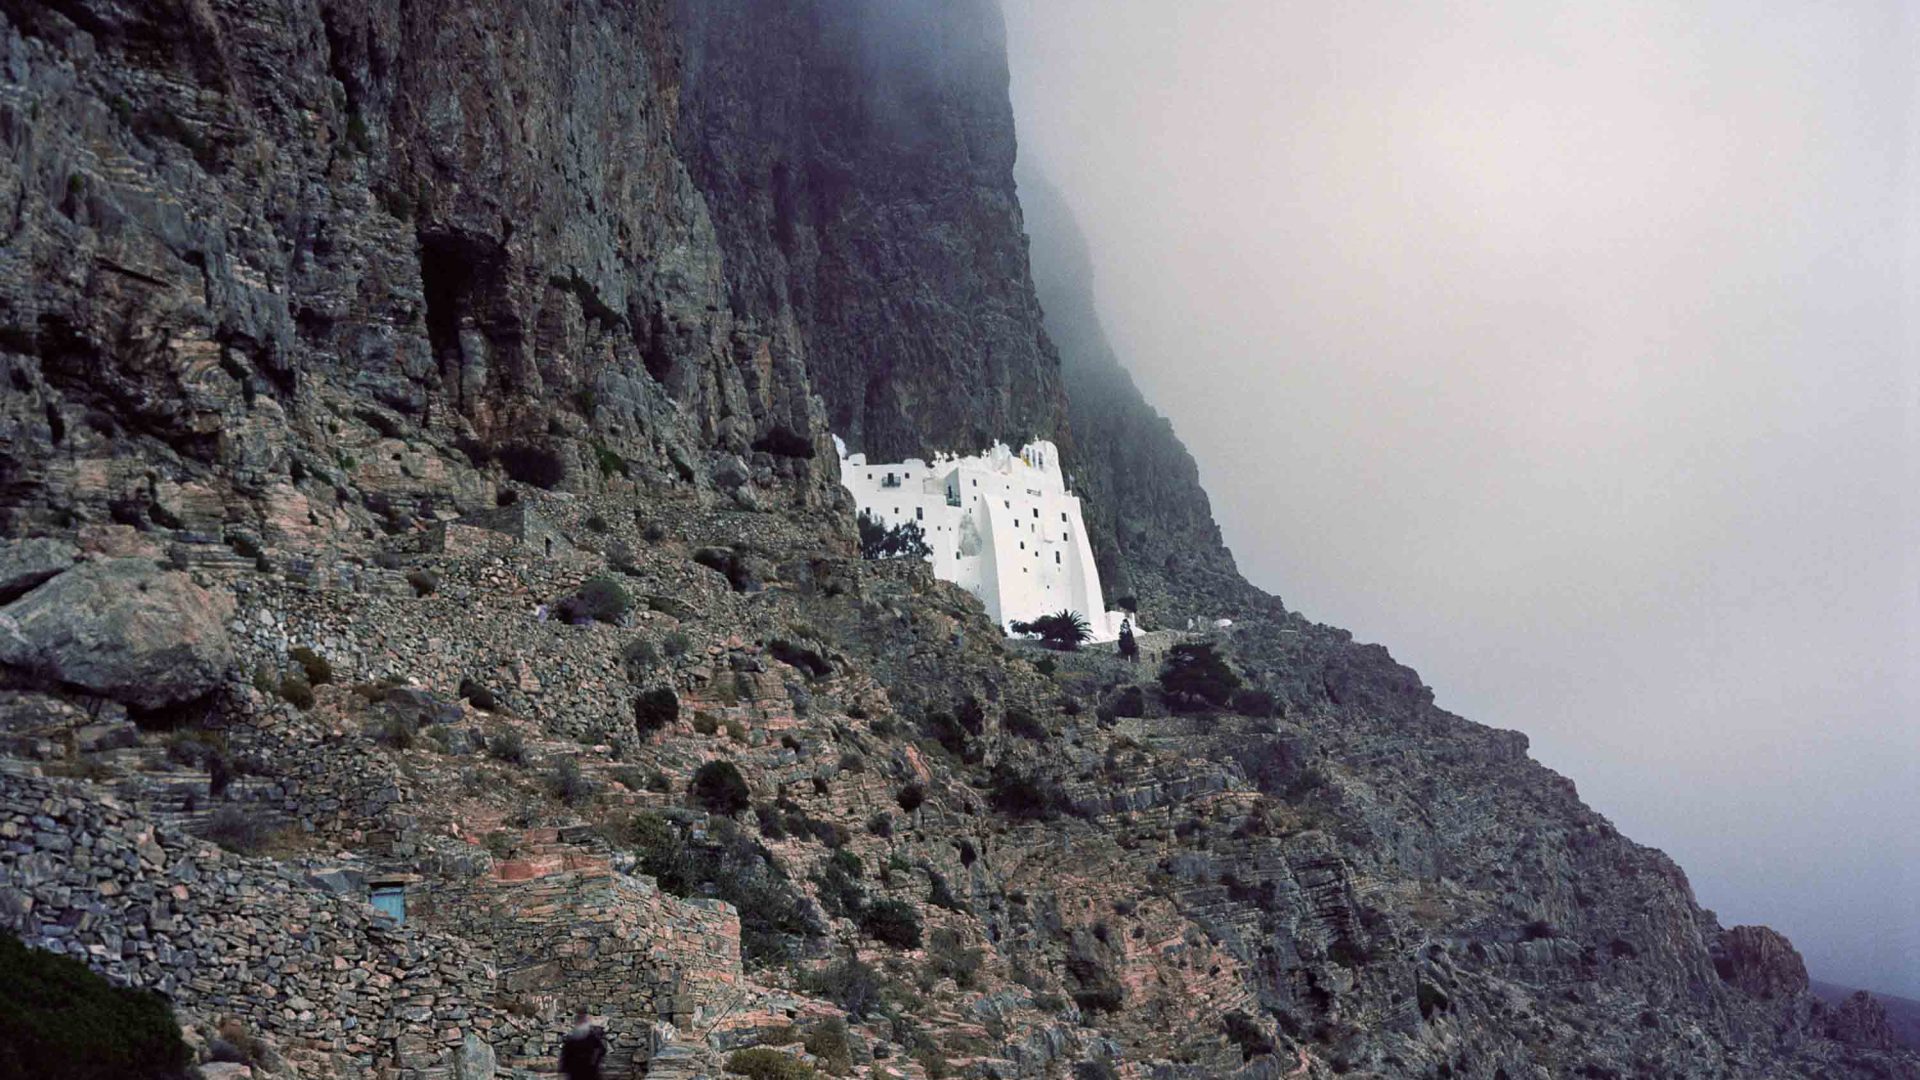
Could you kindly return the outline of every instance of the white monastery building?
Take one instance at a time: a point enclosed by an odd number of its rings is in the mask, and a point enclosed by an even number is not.
[[[982,601],[990,618],[1002,626],[1067,609],[1085,617],[1095,642],[1115,640],[1126,612],[1108,611],[1083,521],[1080,500],[1068,491],[1053,442],[1035,441],[1014,452],[1002,442],[976,456],[937,455],[933,463],[911,458],[897,464],[869,464],[864,454],[847,455],[844,443],[836,436],[842,479],[860,509],[889,527],[913,521],[923,529],[935,575],[965,588]]]

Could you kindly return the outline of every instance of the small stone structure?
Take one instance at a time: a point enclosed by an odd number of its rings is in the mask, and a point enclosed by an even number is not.
[[[1124,611],[1108,611],[1083,519],[1080,499],[1068,490],[1055,444],[1042,440],[1026,444],[1017,453],[1001,442],[982,454],[964,457],[941,454],[931,463],[915,458],[896,464],[871,464],[862,453],[849,455],[836,436],[842,482],[853,495],[858,508],[889,527],[913,523],[924,531],[936,577],[962,586],[982,601],[990,618],[1003,627],[1066,609],[1085,616],[1095,642],[1115,640]]]

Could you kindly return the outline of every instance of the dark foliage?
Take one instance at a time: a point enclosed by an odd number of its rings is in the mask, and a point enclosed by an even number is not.
[[[903,901],[888,898],[873,902],[861,913],[858,922],[862,930],[877,941],[895,948],[905,950],[918,948],[921,941],[921,925],[917,914],[911,905]]]
[[[583,775],[576,761],[572,758],[563,758],[551,768],[546,778],[546,788],[549,795],[569,806],[578,806],[590,800],[595,790],[593,783]]]
[[[1007,708],[1002,725],[1007,733],[1014,736],[1035,741],[1044,741],[1048,736],[1048,731],[1034,716],[1030,711],[1020,707],[1016,706]]]
[[[747,808],[751,802],[751,793],[748,785],[736,766],[727,761],[715,760],[702,765],[695,774],[689,786],[689,793],[694,803],[711,813],[729,817]]]
[[[1254,718],[1269,718],[1279,714],[1278,706],[1274,695],[1269,691],[1258,688],[1241,688],[1232,694],[1230,701],[1232,711],[1241,715]]]
[[[811,907],[793,888],[765,848],[725,820],[715,822],[705,842],[692,842],[662,816],[642,813],[634,819],[632,831],[642,871],[654,877],[664,891],[679,897],[716,897],[733,905],[741,913],[742,955],[751,968],[784,962],[792,952],[793,938],[819,935],[822,930]]]
[[[1160,683],[1170,701],[1187,708],[1225,707],[1231,702],[1234,692],[1240,688],[1241,680],[1218,654],[1213,645],[1204,643],[1183,643],[1172,647],[1160,674]]]
[[[557,614],[564,622],[596,621],[610,623],[617,622],[632,606],[631,596],[619,582],[610,577],[598,576],[585,582],[572,594],[562,599],[557,606]]]
[[[1008,626],[1014,633],[1038,638],[1048,647],[1068,651],[1078,650],[1079,645],[1091,637],[1090,625],[1080,613],[1067,610],[1041,616],[1031,621],[1013,621]]]
[[[896,802],[906,812],[911,813],[918,809],[926,800],[926,792],[924,787],[917,783],[910,783],[899,790],[896,795]]]
[[[310,648],[301,646],[290,650],[289,657],[301,667],[309,684],[316,686],[333,682],[333,671],[329,662]]]
[[[666,686],[658,686],[645,691],[636,698],[633,705],[636,729],[643,737],[677,722],[680,713],[679,700],[674,690]]]
[[[924,558],[931,554],[931,548],[926,542],[924,529],[917,523],[910,521],[889,527],[866,511],[861,511],[857,523],[862,557],[871,560],[907,557],[912,558]]]
[[[522,734],[516,729],[509,728],[497,733],[490,738],[487,744],[487,754],[496,760],[511,764],[525,764],[528,756]]]
[[[58,1077],[64,1080],[180,1080],[188,1075],[190,1055],[165,999],[154,992],[117,988],[77,960],[27,947],[10,933],[0,932],[0,1077]]]
[[[463,677],[458,685],[457,692],[458,696],[472,704],[474,708],[487,712],[492,712],[500,706],[496,695],[489,689],[471,677]]]
[[[856,957],[850,957],[832,964],[818,973],[808,973],[801,977],[801,990],[835,1003],[850,1015],[863,1019],[878,1017],[884,1008],[884,988],[876,971]]]

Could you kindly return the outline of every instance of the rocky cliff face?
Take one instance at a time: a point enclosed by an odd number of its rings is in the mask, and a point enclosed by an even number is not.
[[[227,1009],[278,1048],[250,1065],[270,1074],[436,1077],[539,1067],[582,987],[609,1012],[620,1062],[649,1061],[651,1076],[711,1075],[743,1048],[865,1076],[1916,1076],[1871,1003],[1817,1006],[1790,943],[1763,928],[1720,929],[1670,860],[1621,836],[1508,733],[1453,717],[1386,651],[1292,614],[1236,577],[1188,457],[1106,347],[1085,286],[1084,252],[1043,186],[1029,276],[998,17],[986,2],[462,3],[1,0],[0,527],[0,925],[128,981],[162,988],[209,1028]],[[885,456],[1047,434],[1066,446],[1108,569],[1151,626],[1232,613],[1232,636],[1156,635],[1149,651],[1206,644],[1228,660],[1246,692],[1203,706],[1111,653],[1052,655],[1001,640],[973,600],[911,565],[859,561],[825,444],[829,428]],[[339,898],[379,876],[412,882],[421,937],[395,933]],[[426,968],[418,940],[454,954],[431,1001],[388,993]],[[262,928],[262,894],[297,912],[352,911],[324,927]],[[326,951],[347,964],[318,972],[296,959]]]

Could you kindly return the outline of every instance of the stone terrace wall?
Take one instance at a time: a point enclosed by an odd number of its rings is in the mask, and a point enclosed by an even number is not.
[[[268,862],[239,858],[190,837],[171,835],[82,785],[0,773],[0,924],[34,946],[75,956],[118,983],[157,989],[188,1014],[206,1018],[232,1013],[266,1036],[296,1065],[313,1065],[310,1075],[424,1080],[491,1075],[494,970],[469,943],[429,931],[386,925],[362,902],[320,892]]]
[[[602,1019],[610,1037],[609,1075],[624,1075],[629,1062],[645,1059],[654,1048],[654,1022],[667,1021],[686,1032],[733,1004],[743,987],[738,916],[731,906],[718,900],[679,899],[661,892],[650,880],[614,872],[604,857],[553,843],[557,837],[528,834],[543,852],[497,863],[493,875],[433,885],[411,909],[423,925],[457,928],[462,937],[491,950],[498,966],[500,1003],[521,1016],[562,1018],[575,1007],[587,1007]],[[520,1024],[516,1017],[513,1041],[502,1048],[520,1060],[550,1060],[558,1054],[562,1024]]]

